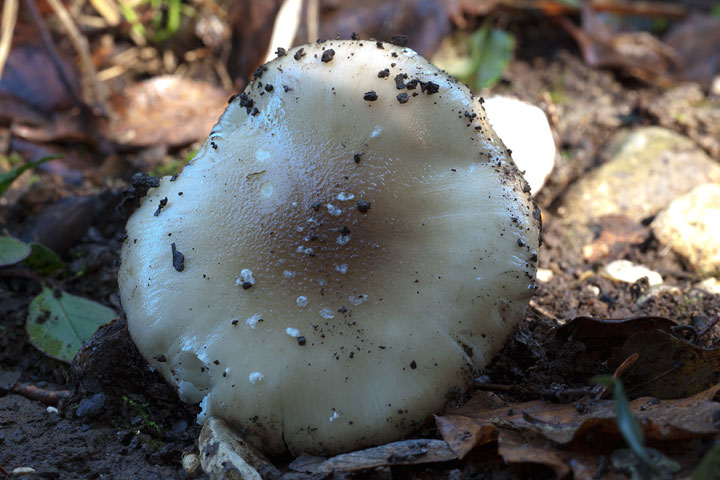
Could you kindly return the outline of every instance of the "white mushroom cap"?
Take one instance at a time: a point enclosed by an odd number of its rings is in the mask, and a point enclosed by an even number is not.
[[[176,179],[163,178],[128,221],[119,279],[121,296],[132,336],[144,357],[172,383],[187,402],[202,402],[203,415],[220,416],[243,428],[247,438],[268,452],[334,453],[397,439],[443,407],[451,396],[467,392],[476,369],[485,365],[521,318],[534,288],[540,217],[526,185],[503,145],[488,126],[479,98],[410,49],[372,41],[329,41],[292,50],[258,70],[245,92],[233,99],[197,156]]]

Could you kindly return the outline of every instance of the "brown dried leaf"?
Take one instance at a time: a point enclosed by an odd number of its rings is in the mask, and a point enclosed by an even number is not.
[[[112,100],[118,119],[105,134],[119,144],[135,147],[142,147],[159,145],[174,146],[185,145],[207,137],[212,127],[226,107],[227,96],[224,91],[206,82],[188,80],[178,76],[167,75],[156,77],[134,85],[117,95]]]
[[[507,429],[502,429],[498,443],[498,452],[507,463],[519,463],[523,464],[527,463],[543,465],[553,470],[557,478],[565,478],[570,472],[570,468],[565,459],[540,436],[531,432],[520,432]]]
[[[352,32],[358,33],[362,39],[375,38],[388,42],[392,36],[398,34],[408,35],[408,46],[429,58],[443,39],[450,31],[449,17],[452,13],[452,2],[438,2],[434,0],[402,0],[394,2],[383,0],[362,0],[350,2],[344,1],[341,8],[324,11],[320,23],[321,35],[331,39],[338,33],[344,38],[349,38]]]
[[[589,401],[576,405],[565,405],[539,400],[498,408],[472,410],[472,399],[465,407],[449,411],[444,415],[435,418],[442,436],[461,458],[476,446],[487,443],[493,435],[497,437],[500,448],[505,439],[510,439],[509,450],[515,458],[522,458],[521,454],[515,451],[517,446],[513,444],[517,437],[509,436],[506,432],[531,432],[555,443],[554,450],[562,446],[583,445],[590,439],[604,439],[616,442],[619,438],[615,417],[614,400]],[[663,401],[648,397],[639,398],[629,403],[638,420],[648,440],[672,441],[713,436],[719,431],[712,419],[720,413],[720,404],[715,400],[720,384],[687,399]],[[557,471],[556,460],[554,456],[547,465]],[[534,459],[537,452],[528,452],[527,458]]]
[[[590,244],[583,247],[583,254],[586,260],[592,263],[599,262],[606,259],[611,259],[622,258],[625,253],[633,246],[641,244],[649,237],[650,229],[622,214],[613,214],[603,216],[598,219],[598,225],[601,230],[596,239]]]
[[[678,54],[680,61],[679,71],[676,76],[681,80],[696,82],[707,88],[720,68],[720,18],[695,13],[682,22],[674,26],[665,38],[665,43],[675,50]]]
[[[40,113],[49,113],[65,110],[74,105],[73,97],[59,77],[51,59],[34,30],[27,28],[22,29],[18,28],[13,39],[12,49],[7,60],[0,84],[0,94],[15,98]],[[72,62],[63,57],[61,66],[72,83],[70,87],[79,92],[79,84],[72,66]]]
[[[645,333],[655,330],[670,332],[672,328],[677,325],[673,320],[663,317],[640,317],[624,319],[604,319],[588,317],[576,317],[558,329],[555,333],[557,338],[563,341],[571,339],[582,342],[587,346],[588,355],[599,361],[605,361],[612,356],[614,349],[621,347],[633,334]]]
[[[560,23],[575,39],[581,49],[584,60],[592,66],[608,67],[622,70],[642,80],[659,80],[668,76],[670,69],[678,66],[678,55],[672,48],[646,32],[613,32],[604,21],[600,15],[592,9],[591,2],[584,2],[582,9],[582,29],[578,27],[565,17],[559,18]]]
[[[655,331],[633,334],[613,357],[613,363],[619,362],[621,358],[634,353],[639,353],[639,360],[623,377],[628,395],[634,397],[645,395],[666,399],[684,398],[702,391],[718,383],[720,368],[720,349],[704,349],[662,331]]]

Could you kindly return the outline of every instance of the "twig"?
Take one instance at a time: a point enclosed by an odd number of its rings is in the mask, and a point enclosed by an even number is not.
[[[618,379],[622,377],[624,373],[637,363],[640,357],[638,353],[633,353],[628,357],[618,366],[613,374],[613,378]]]
[[[513,387],[511,386],[498,384],[480,383],[474,383],[474,388],[481,390],[496,391],[507,392],[512,391]]]
[[[0,28],[0,79],[2,78],[2,74],[11,48],[13,34],[17,18],[18,6],[18,0],[5,0],[3,7],[2,18]]]
[[[15,393],[21,395],[29,399],[41,402],[49,405],[56,406],[61,399],[69,398],[70,394],[69,390],[51,390],[38,387],[34,385],[22,383],[18,383],[11,389]]]
[[[85,111],[90,109],[82,100],[76,91],[62,61],[53,41],[52,37],[47,27],[44,23],[41,15],[34,0],[25,0],[26,7],[29,11],[34,22],[38,28],[41,38],[61,82],[69,94],[74,103],[81,109]]]
[[[549,311],[543,307],[537,304],[534,300],[530,300],[529,305],[534,311],[559,323],[564,323],[557,317]]]
[[[720,320],[720,315],[716,315],[710,322],[706,328],[704,329],[697,335],[698,339],[708,333]]]
[[[284,0],[276,16],[270,41],[264,62],[266,62],[274,58],[276,49],[280,47],[286,50],[292,46],[300,22],[303,0]]]
[[[62,25],[78,55],[82,73],[82,86],[83,98],[86,103],[92,103],[94,107],[92,112],[95,116],[112,117],[112,110],[107,100],[107,96],[104,88],[97,79],[97,74],[91,59],[89,47],[87,40],[81,33],[75,24],[70,14],[60,0],[47,0]]]
[[[309,43],[315,42],[319,37],[319,11],[320,9],[319,0],[308,0],[307,8],[306,19],[308,42]]]

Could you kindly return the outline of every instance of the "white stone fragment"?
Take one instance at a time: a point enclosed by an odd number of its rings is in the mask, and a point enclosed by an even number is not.
[[[635,264],[627,260],[616,260],[606,265],[602,270],[601,274],[610,279],[626,283],[634,283],[647,276],[650,286],[659,285],[663,283],[663,279],[660,274],[642,265]]]
[[[546,115],[540,108],[515,98],[503,96],[486,97],[483,105],[491,125],[508,148],[512,150],[512,157],[519,169],[525,172],[524,176],[530,185],[532,194],[535,195],[541,189],[555,164],[556,148],[552,132]]]
[[[538,282],[545,283],[551,281],[554,276],[554,272],[552,270],[543,268],[538,268],[537,271],[536,275],[536,279]]]

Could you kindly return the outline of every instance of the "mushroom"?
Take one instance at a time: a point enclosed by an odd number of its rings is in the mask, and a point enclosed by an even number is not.
[[[201,404],[200,422],[209,415],[221,417],[241,428],[248,440],[271,455],[283,451],[331,454],[394,440],[408,433],[471,387],[475,372],[489,361],[521,318],[534,288],[541,216],[507,150],[487,122],[479,97],[410,49],[379,42],[338,40],[297,47],[258,69],[244,93],[234,96],[203,147],[178,177],[163,178],[129,219],[119,275],[120,292],[131,335],[141,353],[177,390],[184,401]]]

